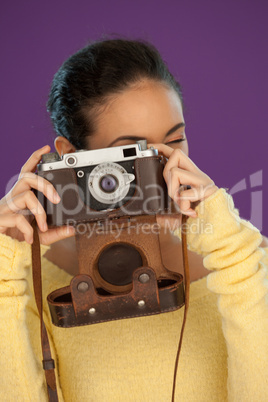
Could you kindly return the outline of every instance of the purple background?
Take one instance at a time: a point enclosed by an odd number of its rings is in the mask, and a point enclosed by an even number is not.
[[[52,77],[63,61],[91,39],[96,39],[105,34],[117,34],[132,38],[143,38],[149,40],[158,47],[174,75],[181,81],[184,91],[186,128],[190,149],[190,156],[199,167],[215,180],[216,185],[230,189],[242,181],[238,188],[245,188],[233,196],[242,216],[250,220],[268,236],[268,213],[262,209],[268,202],[267,136],[268,117],[267,106],[268,83],[267,79],[268,63],[267,41],[268,37],[268,0],[227,0],[223,1],[207,0],[131,0],[80,0],[12,1],[2,0],[0,8],[1,56],[0,70],[1,84],[1,120],[0,197],[4,195],[9,181],[16,174],[33,151],[48,143],[53,146],[52,131],[45,106]],[[259,173],[250,181],[250,175],[262,170],[262,177]]]

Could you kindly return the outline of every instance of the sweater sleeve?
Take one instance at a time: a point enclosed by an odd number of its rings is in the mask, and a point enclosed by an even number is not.
[[[31,247],[28,243],[15,240],[3,234],[0,234],[0,329],[1,337],[0,360],[0,401],[47,401],[48,399],[44,371],[42,367],[41,345],[39,340],[39,351],[34,348],[32,341],[37,334],[40,339],[40,319],[36,308],[29,307],[29,300],[33,298],[27,278],[28,273],[31,269]],[[50,336],[50,341],[52,357],[55,359],[55,351],[53,343]],[[41,246],[41,256],[45,253],[49,247],[47,246]]]
[[[222,326],[228,352],[228,401],[255,402],[267,401],[268,389],[268,321],[267,250],[258,247],[262,241],[262,237],[257,229],[247,221],[240,218],[238,212],[234,207],[233,199],[224,189],[220,189],[206,200],[200,203],[196,209],[199,218],[189,218],[187,222],[187,241],[189,249],[196,252],[204,257],[203,263],[206,268],[212,271],[207,278],[207,285],[210,290],[218,295],[218,308],[222,317]],[[173,233],[180,237],[180,228]]]

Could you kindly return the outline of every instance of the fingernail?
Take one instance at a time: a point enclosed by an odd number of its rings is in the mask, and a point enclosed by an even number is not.
[[[59,193],[54,193],[53,198],[54,202],[58,202],[56,203],[60,202],[61,199],[59,195],[57,194]]]
[[[75,228],[72,226],[67,226],[66,231],[67,234],[74,234],[75,232]]]
[[[48,227],[46,221],[44,224],[43,222],[42,228],[44,232],[48,230]]]
[[[198,217],[197,216],[197,214],[194,210],[193,212],[189,212],[189,215],[194,218]]]
[[[46,144],[45,146],[44,146],[41,148],[40,148],[39,152],[43,152],[47,146]]]

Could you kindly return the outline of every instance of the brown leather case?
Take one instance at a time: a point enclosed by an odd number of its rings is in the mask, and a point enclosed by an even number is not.
[[[178,281],[172,280],[157,282],[153,269],[147,267],[143,267],[136,270],[133,275],[133,286],[131,292],[118,295],[107,294],[106,296],[98,294],[90,276],[86,275],[77,275],[72,280],[70,286],[52,292],[47,298],[53,324],[60,327],[70,327],[93,324],[114,320],[157,314],[175,310],[184,305],[184,293],[182,277],[178,276]],[[148,275],[149,279],[147,283],[143,283],[138,280],[141,275]]]
[[[156,217],[147,215],[131,218],[120,218],[120,235],[111,229],[113,222],[105,222],[105,231],[100,236],[93,223],[88,228],[88,232],[81,234],[77,233],[76,238],[79,263],[79,274],[74,277],[69,286],[54,291],[47,298],[53,323],[57,326],[66,327],[85,325],[106,321],[156,314],[176,310],[184,305],[184,295],[183,278],[180,274],[167,270],[162,262],[158,233],[154,232],[148,233],[148,229],[153,228],[156,223]],[[147,232],[140,231],[141,225],[146,225]]]

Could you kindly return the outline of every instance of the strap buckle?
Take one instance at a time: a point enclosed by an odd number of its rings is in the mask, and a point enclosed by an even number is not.
[[[54,369],[55,367],[54,359],[49,359],[51,360],[42,360],[43,365],[43,369],[46,370]]]

